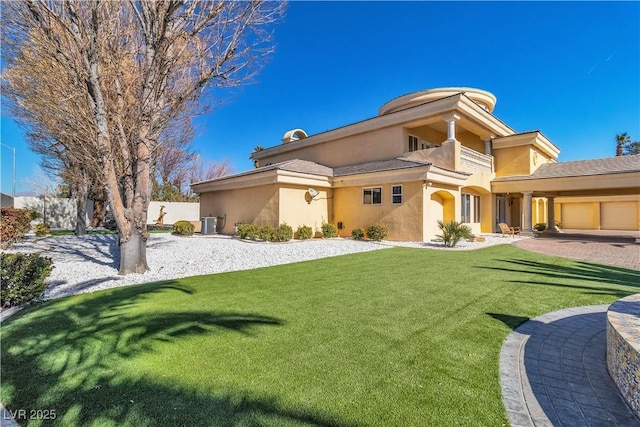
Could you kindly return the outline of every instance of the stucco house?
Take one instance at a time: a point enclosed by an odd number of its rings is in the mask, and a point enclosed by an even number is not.
[[[565,228],[640,230],[640,156],[631,156],[558,163],[559,148],[539,131],[517,132],[493,114],[497,98],[485,90],[457,87],[426,90],[398,97],[384,104],[375,117],[315,135],[307,135],[301,128],[286,132],[280,144],[253,153],[252,157],[259,167],[249,171],[193,184],[193,191],[200,195],[201,215],[224,217],[220,233],[232,233],[235,222],[275,225],[285,222],[295,228],[304,224],[318,229],[324,221],[338,225],[340,236],[349,236],[353,228],[363,228],[379,221],[389,226],[389,240],[429,241],[438,233],[437,220],[468,223],[476,234],[496,232],[498,223],[505,222],[529,232],[537,221],[553,225],[560,220]]]

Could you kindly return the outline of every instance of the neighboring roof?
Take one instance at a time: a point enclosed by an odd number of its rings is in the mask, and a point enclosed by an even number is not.
[[[613,174],[640,172],[640,155],[635,155],[631,156],[625,156],[595,159],[577,161],[542,164],[533,174],[524,176],[516,176],[496,178],[492,181],[498,182],[522,180],[555,178]]]
[[[418,167],[432,166],[431,163],[418,162],[397,158],[395,159],[385,160],[344,166],[333,168],[334,177],[360,174],[403,169]]]

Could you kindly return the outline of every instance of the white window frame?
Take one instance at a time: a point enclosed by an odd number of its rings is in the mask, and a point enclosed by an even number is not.
[[[461,223],[480,223],[481,214],[480,209],[480,196],[467,193],[461,193]]]
[[[481,221],[480,199],[480,196],[475,195],[474,194],[472,198],[473,204],[472,202],[473,208],[473,219],[474,223],[480,223]]]
[[[411,152],[418,151],[420,142],[419,138],[415,135],[409,134],[408,137],[409,152]]]
[[[365,205],[382,205],[382,187],[366,187],[362,188],[362,204]],[[367,203],[365,198],[365,194],[366,190],[370,192],[370,198],[371,202]],[[379,194],[380,194],[378,203],[375,202],[374,197],[375,190],[378,190]]]
[[[395,185],[391,185],[391,201],[392,205],[401,205],[403,202],[403,185],[399,184]],[[400,192],[398,193],[394,193],[394,192],[396,188],[399,188]],[[399,202],[396,202],[394,198],[399,197]]]
[[[471,223],[471,194],[465,193],[461,193],[461,223]]]

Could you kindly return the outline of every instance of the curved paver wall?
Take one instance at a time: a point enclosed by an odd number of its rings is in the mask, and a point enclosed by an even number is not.
[[[640,294],[636,294],[617,301],[610,306],[607,313],[607,363],[609,372],[621,393],[636,415],[640,416]]]

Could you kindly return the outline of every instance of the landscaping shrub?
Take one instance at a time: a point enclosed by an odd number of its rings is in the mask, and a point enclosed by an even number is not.
[[[332,238],[337,236],[337,229],[335,225],[325,222],[323,222],[321,228],[322,232],[322,236],[325,238]]]
[[[534,225],[534,229],[540,232],[544,231],[547,227],[546,223],[537,223]]]
[[[29,231],[31,219],[30,211],[25,209],[1,208],[0,211],[0,245],[3,249],[7,249],[16,241],[22,238]]]
[[[237,224],[237,235],[242,239],[254,239],[257,234],[255,230],[256,226],[252,224]]]
[[[286,238],[287,234],[287,227],[292,235],[291,227],[285,224],[281,224],[277,230],[267,224],[262,226],[253,224],[237,224],[237,234],[242,239],[265,241],[276,241],[274,240],[285,241],[281,239],[291,240]]]
[[[275,232],[274,228],[268,225],[263,225],[265,226],[259,226],[258,229],[258,240],[267,241],[274,241],[276,232]]]
[[[28,211],[30,218],[33,221],[41,218],[42,216],[41,212],[33,208],[25,208],[26,211]]]
[[[313,236],[313,231],[311,227],[304,225],[302,225],[297,228],[296,233],[296,238],[300,240],[304,240],[311,239]]]
[[[438,220],[438,226],[443,234],[436,236],[443,240],[445,247],[454,247],[461,239],[466,238],[470,238],[473,234],[471,228],[468,226],[455,221],[452,221],[448,223],[443,223],[445,222]]]
[[[285,223],[282,223],[275,231],[275,239],[276,241],[285,242],[291,240],[293,237],[293,228]]]
[[[181,220],[174,223],[172,233],[173,234],[185,236],[189,236],[193,235],[195,230],[195,226],[191,222],[183,220]]]
[[[363,229],[359,228],[356,228],[352,230],[351,235],[354,240],[363,240],[365,234]]]
[[[369,239],[376,241],[381,241],[387,237],[389,230],[385,223],[377,222],[367,227],[367,235]]]
[[[42,257],[37,254],[9,253],[2,253],[0,263],[1,263],[0,274],[1,287],[0,294],[0,305],[4,308],[20,305],[40,298],[47,287],[45,280],[50,274],[53,268],[53,263],[51,259],[47,257]]]
[[[42,223],[39,223],[35,225],[34,230],[36,236],[43,236],[50,235],[51,233],[50,229],[46,224]]]

